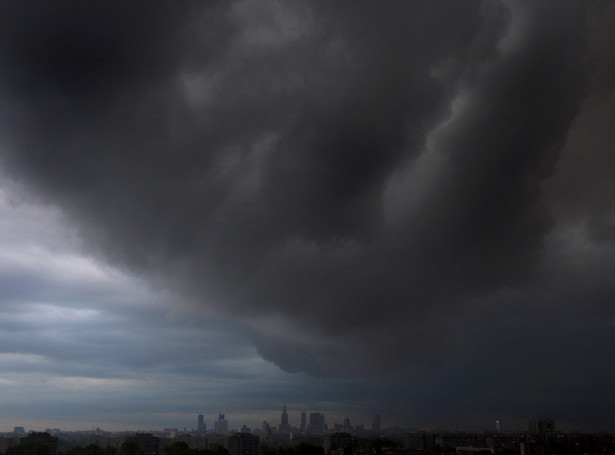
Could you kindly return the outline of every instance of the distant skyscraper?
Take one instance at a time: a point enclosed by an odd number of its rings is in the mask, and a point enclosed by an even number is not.
[[[218,419],[215,423],[215,432],[218,434],[227,434],[228,432],[228,422],[225,418],[225,414],[219,414]]]
[[[555,435],[554,422],[553,420],[546,418],[542,418],[538,419],[533,419],[529,421],[529,433],[533,435],[538,436],[545,440],[549,439]]]
[[[279,432],[283,433],[287,433],[290,432],[290,426],[288,422],[288,416],[285,403],[284,402],[283,411],[281,415],[281,422],[279,428]]]
[[[301,432],[305,432],[307,428],[306,425],[306,414],[305,412],[301,412],[301,421],[300,428]]]
[[[375,413],[374,418],[372,425],[372,430],[376,431],[380,431],[381,427],[381,422],[380,415]]]
[[[310,413],[309,418],[309,424],[308,431],[315,433],[319,433],[325,430],[325,415],[318,412]]]
[[[197,431],[200,433],[205,433],[206,431],[206,424],[204,421],[204,415],[199,413],[198,418]]]
[[[351,431],[352,428],[351,427],[350,421],[348,417],[346,417],[343,422],[344,431],[349,432],[347,431]]]

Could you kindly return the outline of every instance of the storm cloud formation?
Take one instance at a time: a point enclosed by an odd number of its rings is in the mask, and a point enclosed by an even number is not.
[[[238,319],[246,327],[261,356],[286,371],[320,376],[359,377],[396,385],[373,401],[401,402],[437,416],[438,407],[457,414],[533,416],[540,413],[577,424],[613,424],[602,417],[613,398],[607,383],[613,369],[613,287],[609,276],[614,260],[612,123],[614,68],[608,56],[613,43],[613,5],[571,1],[529,2],[250,2],[163,3],[5,2],[0,6],[1,164],[6,177],[21,183],[40,201],[59,206],[68,221],[78,227],[84,251],[145,278],[154,288],[173,292],[181,303],[197,310],[202,305]]]

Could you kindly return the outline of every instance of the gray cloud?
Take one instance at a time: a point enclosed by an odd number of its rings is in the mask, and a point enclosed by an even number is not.
[[[558,394],[541,398],[540,391],[552,376],[562,377],[562,346],[591,372],[607,371],[612,344],[607,327],[581,311],[583,298],[592,297],[592,309],[606,311],[612,291],[607,279],[592,279],[590,271],[606,272],[613,255],[579,247],[612,240],[610,175],[602,165],[609,161],[612,66],[608,57],[613,11],[608,5],[571,2],[441,2],[376,4],[365,2],[341,4],[266,1],[164,6],[147,9],[115,3],[103,8],[78,3],[3,5],[0,56],[6,69],[0,74],[2,163],[6,176],[23,183],[38,201],[57,204],[79,233],[84,251],[143,278],[155,289],[170,293],[189,314],[206,308],[234,317],[246,330],[260,356],[285,370],[335,378],[369,378],[373,403],[406,401],[377,395],[382,381],[393,381],[400,396],[425,409],[437,395],[457,397],[440,412],[483,417],[505,407],[517,416],[527,412],[556,413],[571,423],[598,399],[588,390],[587,399],[563,410]],[[200,336],[197,323],[164,352],[169,355]],[[551,390],[569,393],[577,379],[569,375]],[[160,319],[145,317],[143,324],[159,329]],[[13,293],[21,292],[21,279],[11,276]],[[582,342],[589,332],[598,334],[595,341]],[[537,350],[528,340],[538,340],[546,351]],[[344,388],[327,382],[335,394]],[[605,355],[585,356],[595,348]],[[510,363],[500,353],[510,351]],[[402,375],[407,385],[394,383]]]

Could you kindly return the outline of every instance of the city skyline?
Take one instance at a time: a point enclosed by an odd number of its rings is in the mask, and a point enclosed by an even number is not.
[[[379,413],[382,427],[437,428],[523,428],[530,417],[549,416],[563,429],[615,431],[615,329],[615,133],[615,65],[615,4],[607,1],[488,0],[346,1],[220,0],[189,2],[11,0],[0,3],[0,427],[151,428],[194,426],[194,417],[223,414],[238,425],[267,420],[278,427],[285,402],[290,424],[297,425],[298,412],[321,412],[328,421],[363,423],[368,428]]]
[[[204,412],[189,416],[185,415],[183,422],[191,416],[193,425],[180,425],[169,421],[161,426],[143,426],[138,424],[103,427],[103,426],[59,428],[58,423],[31,427],[20,424],[13,425],[10,429],[0,423],[0,433],[12,433],[17,427],[25,434],[30,432],[47,431],[51,429],[76,432],[83,431],[139,431],[160,432],[174,428],[180,432],[202,433],[199,427],[201,422],[206,426],[205,434],[228,434],[248,428],[253,432],[262,432],[265,424],[275,433],[280,434],[288,433],[314,435],[342,431],[347,431],[377,434],[394,430],[414,431],[465,432],[524,433],[528,431],[528,424],[531,432],[537,432],[536,422],[548,422],[553,428],[553,421],[544,416],[534,416],[527,419],[513,422],[485,422],[483,427],[465,427],[463,422],[456,422],[450,426],[426,425],[419,426],[384,420],[384,425],[381,415],[376,413],[370,417],[365,415],[349,417],[348,413],[334,410],[328,415],[316,410],[297,409],[288,411],[284,402],[283,410],[287,412],[288,427],[283,426],[284,418],[275,419],[275,411],[271,410],[262,413],[238,414],[227,415],[225,412],[209,413]],[[318,430],[309,422],[313,415],[321,415],[326,426]],[[559,421],[557,431],[579,431],[574,428],[568,428]],[[224,418],[225,427],[221,429],[217,426],[220,418]],[[303,413],[308,418],[306,427],[302,428]]]

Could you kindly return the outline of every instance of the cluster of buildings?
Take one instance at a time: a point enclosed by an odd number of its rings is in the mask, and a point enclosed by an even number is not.
[[[277,428],[270,425],[268,421],[263,421],[263,430],[267,435],[271,435],[272,433],[289,434],[301,434],[310,433],[315,434],[325,432],[328,428],[325,419],[325,415],[319,412],[313,412],[309,414],[309,421],[306,412],[301,412],[300,419],[300,427],[295,427],[290,425],[286,405],[284,404],[279,426]]]
[[[394,436],[386,430],[380,431],[380,417],[376,414],[370,432],[361,431],[363,426],[354,427],[355,432],[339,431],[353,428],[348,420],[329,431],[322,413],[301,413],[301,422],[299,427],[290,426],[287,410],[284,405],[278,428],[272,427],[265,421],[262,429],[254,431],[244,425],[239,431],[229,431],[229,425],[224,414],[219,414],[212,431],[207,431],[203,415],[198,415],[196,431],[182,431],[172,428],[165,428],[162,432],[144,433],[110,433],[97,429],[74,441],[72,446],[109,448],[116,449],[111,453],[122,454],[125,443],[132,443],[133,455],[163,455],[166,447],[178,443],[191,450],[208,450],[220,453],[220,447],[230,455],[257,455],[289,452],[277,452],[278,448],[287,448],[298,442],[308,441],[313,445],[320,445],[323,455],[485,455],[493,454],[508,455],[615,455],[615,435],[600,433],[589,434],[556,432],[553,420],[544,418],[529,420],[528,431],[516,433],[502,433],[497,423],[496,430],[479,433],[465,432],[408,432]],[[57,450],[63,434],[58,430],[26,433],[22,427],[16,427],[13,432],[0,437],[0,453],[5,455],[43,452],[29,452],[17,449],[28,445],[45,447],[44,455],[55,455],[66,452],[70,446]],[[293,432],[298,432],[293,440]]]
[[[58,438],[47,432],[32,432],[26,435],[23,427],[16,427],[12,435],[4,437],[0,437],[0,453],[5,454],[21,446],[33,446],[44,447],[48,455],[57,455],[58,443]]]
[[[121,432],[111,433],[97,429],[79,439],[79,445],[115,449],[115,453],[119,454],[123,445],[130,441],[137,450],[136,455],[162,455],[166,446],[176,443],[184,443],[189,449],[200,450],[215,450],[221,447],[229,451],[229,455],[259,455],[261,450],[261,441],[266,441],[269,445],[292,443],[293,437],[309,437],[316,441],[329,431],[324,414],[319,412],[301,412],[299,426],[290,425],[286,404],[284,404],[278,426],[272,426],[265,419],[260,429],[252,429],[244,425],[238,430],[231,430],[225,414],[219,412],[212,429],[208,431],[203,413],[197,416],[196,429],[191,431],[167,428],[160,432],[144,433]],[[15,427],[13,432],[0,437],[0,453],[7,455],[13,452],[20,454],[21,450],[13,450],[25,444],[34,444],[45,447],[46,455],[56,455],[65,451],[66,447],[58,452],[58,436],[64,435],[59,429],[49,429],[44,432],[32,432],[26,435],[24,427]],[[363,431],[363,425],[352,427],[350,421],[347,417],[342,425],[336,423],[331,431]],[[376,414],[372,428],[380,431],[380,417]]]
[[[615,455],[615,435],[603,433],[556,432],[553,419],[544,418],[528,420],[528,432],[501,433],[497,424],[495,432],[470,433],[464,432],[448,432],[438,433],[422,432],[406,433],[403,438],[403,450],[405,454],[435,454],[454,453],[458,455],[487,455],[491,453],[509,455]]]
[[[486,455],[494,454],[505,455],[615,455],[615,435],[606,433],[556,432],[553,419],[541,418],[528,421],[528,431],[515,433],[502,433],[497,422],[496,431],[476,432],[408,432],[403,435],[403,443],[387,445],[392,439],[382,438],[383,445],[373,445],[374,439],[366,440],[346,432],[329,433],[323,437],[324,455]]]
[[[112,448],[114,453],[120,454],[125,452],[121,449],[128,443],[132,443],[134,448],[134,455],[160,455],[164,453],[164,448],[169,445],[180,442],[186,443],[189,449],[204,450],[213,450],[222,447],[228,450],[229,455],[259,455],[260,449],[260,437],[249,433],[233,433],[227,436],[218,435],[202,436],[187,433],[168,438],[163,434],[141,433],[106,433],[99,430],[78,440],[78,445],[83,447],[92,446],[103,448]],[[71,444],[66,441],[61,441],[58,437],[47,432],[33,432],[25,436],[16,434],[0,437],[0,453],[7,455],[12,453],[19,455],[26,453],[33,453],[41,455],[56,455],[70,448]],[[43,450],[31,450],[23,449],[28,446],[35,446]],[[65,447],[63,451],[58,450],[59,442],[64,442]]]
[[[294,426],[289,423],[289,415],[287,411],[286,404],[284,404],[280,418],[280,422],[277,427],[266,420],[263,420],[261,429],[251,429],[244,425],[238,430],[242,433],[250,433],[265,437],[271,437],[277,435],[292,438],[293,435],[316,435],[325,433],[329,431],[361,432],[366,431],[362,424],[351,426],[349,418],[345,418],[343,424],[335,423],[330,429],[325,419],[325,414],[318,412],[312,412],[308,413],[303,410],[300,414],[300,421],[299,426]],[[230,433],[228,420],[225,418],[225,414],[219,413],[217,419],[214,423],[213,431],[207,431],[207,426],[203,414],[199,414],[197,420],[197,433],[202,435],[207,434],[212,434],[226,435]],[[381,427],[380,415],[375,414],[371,429],[373,431],[380,431]]]

